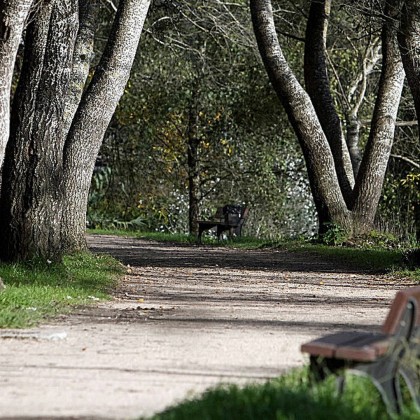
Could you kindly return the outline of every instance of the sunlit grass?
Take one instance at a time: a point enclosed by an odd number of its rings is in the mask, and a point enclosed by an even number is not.
[[[259,419],[270,420],[326,420],[384,420],[389,418],[379,393],[368,379],[348,375],[344,395],[338,394],[333,376],[321,384],[314,385],[309,382],[306,369],[297,369],[277,379],[261,384],[255,384],[242,387],[234,385],[221,386],[209,390],[200,396],[190,398],[149,418],[153,420],[255,420]],[[394,419],[409,419],[416,420],[420,419],[420,414],[416,411],[411,402],[407,400],[402,414]]]
[[[122,274],[123,268],[117,261],[110,257],[104,256],[97,256],[87,253],[65,257],[62,263],[47,264],[43,263],[21,264],[0,264],[0,276],[7,287],[0,294],[0,328],[20,328],[34,325],[44,319],[67,311],[77,305],[85,304],[101,299],[107,299],[118,278]]]

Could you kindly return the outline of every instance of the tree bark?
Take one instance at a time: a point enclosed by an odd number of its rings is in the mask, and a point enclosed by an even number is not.
[[[400,27],[398,35],[399,44],[403,63],[406,74],[409,87],[413,97],[417,118],[420,116],[420,6],[417,1],[409,0],[405,0],[401,8]]]
[[[326,46],[328,22],[330,16],[331,6],[331,0],[313,0],[311,3],[306,32],[305,43],[304,66],[305,85],[331,149],[334,160],[339,183],[346,203],[350,203],[352,190],[354,186],[354,180],[352,164],[339,117],[336,111],[330,88],[330,84],[327,69]]]
[[[99,0],[79,0],[79,27],[73,54],[73,62],[69,93],[66,103],[64,131],[65,135],[67,135],[73,121],[74,116],[80,103],[89,73],[91,64],[94,54],[94,50],[95,32],[99,10]]]
[[[63,202],[63,216],[61,228],[62,240],[62,252],[69,252],[85,248],[86,210],[90,183],[96,157],[103,139],[105,132],[128,80],[145,20],[151,0],[122,0],[119,5],[112,30],[104,52],[92,80],[82,98],[74,118],[64,149]]]
[[[387,18],[384,24],[382,38],[382,48],[383,54],[382,69],[377,98],[373,115],[370,134],[354,189],[354,203],[352,207],[358,231],[364,232],[370,230],[373,224],[382,189],[384,179],[393,143],[396,119],[405,77],[397,40],[398,21],[396,19],[396,11],[391,7],[387,6],[386,11]]]
[[[0,0],[0,169],[3,163],[6,145],[9,138],[10,128],[10,102],[11,88],[15,62],[18,49],[22,36],[22,32],[33,0]]]
[[[71,71],[74,42],[77,31],[77,0],[62,0],[54,2],[48,1],[40,3],[27,30],[24,61],[19,84],[15,95],[12,116],[10,139],[7,146],[4,165],[3,184],[0,206],[2,241],[0,245],[0,255],[3,260],[16,259],[25,259],[36,256],[54,259],[60,244],[61,186],[63,138],[63,118]]]

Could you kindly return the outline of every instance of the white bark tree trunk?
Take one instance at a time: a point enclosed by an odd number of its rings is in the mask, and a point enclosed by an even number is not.
[[[62,244],[66,252],[85,247],[86,211],[90,183],[96,158],[106,130],[120,98],[124,91],[136,53],[145,20],[150,4],[150,0],[122,0],[119,6],[112,31],[97,70],[88,88],[83,96],[69,132],[64,151],[64,175],[62,237]]]

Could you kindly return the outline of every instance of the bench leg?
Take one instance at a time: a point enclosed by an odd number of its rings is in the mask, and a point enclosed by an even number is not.
[[[311,380],[318,382],[325,380],[330,374],[335,374],[341,369],[345,368],[345,364],[343,360],[324,358],[317,356],[310,356],[310,372]]]
[[[400,367],[400,372],[404,379],[406,383],[413,401],[418,411],[420,411],[420,361],[418,357],[416,360],[403,360],[402,364]]]
[[[359,374],[368,377],[379,391],[389,414],[401,413],[402,401],[398,372],[398,357],[391,355],[376,362],[356,364],[333,358],[325,358],[314,356],[310,356],[310,379],[316,382],[320,382],[324,380],[331,374],[337,375],[337,390],[340,394],[343,393],[345,384],[344,370],[347,369],[350,373]]]
[[[198,233],[196,243],[200,245],[202,244],[202,235],[203,233],[207,228],[201,225],[199,225]]]
[[[401,412],[402,404],[402,399],[399,376],[398,356],[392,354],[388,357],[386,357],[376,362],[359,364],[349,370],[356,374],[361,374],[368,377],[379,391],[390,415]]]

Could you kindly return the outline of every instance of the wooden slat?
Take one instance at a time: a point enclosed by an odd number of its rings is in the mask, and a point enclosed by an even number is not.
[[[379,333],[353,332],[342,332],[325,336],[304,344],[301,347],[301,351],[310,355],[331,358],[345,359],[359,361],[372,361],[385,354],[389,346],[390,339],[389,336]]]
[[[360,337],[357,339],[346,345],[341,346],[336,349],[335,358],[355,361],[360,362],[364,362],[375,361],[379,357],[385,354],[391,341],[389,336],[382,334],[371,334],[371,336]]]
[[[316,339],[302,345],[301,350],[302,352],[317,356],[328,357],[334,357],[336,350],[339,346],[347,345],[357,339],[362,335],[365,337],[367,333],[356,332],[346,331],[327,335]]]

